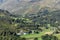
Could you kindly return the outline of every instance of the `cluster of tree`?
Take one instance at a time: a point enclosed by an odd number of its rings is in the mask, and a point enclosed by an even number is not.
[[[51,27],[55,27],[59,29],[60,29],[58,26],[60,26],[60,17],[59,19],[60,15],[59,17],[60,13],[60,10],[52,11],[50,11],[46,8],[44,9],[41,10],[41,8],[37,14],[26,14],[25,18],[27,18],[31,19],[34,24],[34,25],[39,24],[39,27],[45,27],[47,30],[48,28],[47,24],[50,24]]]

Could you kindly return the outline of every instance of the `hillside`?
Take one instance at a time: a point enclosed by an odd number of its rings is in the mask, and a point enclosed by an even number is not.
[[[8,39],[9,40],[10,37],[12,40],[14,40],[15,38],[18,38],[16,40],[19,40],[20,39],[22,40],[24,37],[29,38],[29,39],[33,37],[33,38],[37,37],[37,38],[39,38],[39,40],[43,40],[41,38],[44,35],[44,33],[49,33],[52,32],[53,33],[53,36],[57,36],[59,40],[59,38],[57,34],[60,34],[60,20],[59,17],[60,17],[60,10],[56,10],[56,11],[49,11],[48,9],[44,8],[38,11],[36,14],[33,13],[33,14],[25,14],[25,16],[23,16],[21,15],[20,17],[19,15],[14,15],[10,13],[9,11],[0,9],[0,37],[2,37],[3,40],[4,40],[4,38],[6,38],[6,40]],[[22,29],[23,33],[22,34],[18,34]],[[36,31],[33,33],[34,35],[33,36],[31,31]],[[40,35],[40,36],[36,36],[34,37],[34,35]],[[26,34],[27,36],[26,37],[24,33],[28,33]],[[14,37],[14,38],[11,38],[11,36]],[[22,36],[20,37],[20,35]],[[28,35],[29,37],[27,37]],[[48,32],[48,31],[50,31]],[[7,36],[5,37],[5,36]],[[10,36],[8,37],[8,36]],[[41,34],[40,33],[41,33]],[[43,33],[43,34],[42,34]],[[31,36],[30,35],[31,35]],[[4,37],[4,38],[3,37]]]
[[[25,0],[10,0],[6,1],[4,4],[3,2],[1,6],[0,4],[0,9],[2,9],[7,10],[14,14],[19,15],[23,15],[28,13],[32,14],[30,13],[37,13],[37,11],[38,11],[42,8],[46,7],[51,8],[48,10],[59,10],[60,8],[59,9],[60,5],[59,2],[60,4],[60,0],[36,0],[38,1],[34,0],[27,0],[29,1]],[[7,6],[8,6],[8,7],[7,8]]]
[[[60,0],[0,0],[0,40],[60,40]]]

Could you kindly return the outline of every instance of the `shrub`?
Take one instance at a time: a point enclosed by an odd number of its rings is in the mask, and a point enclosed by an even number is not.
[[[34,40],[38,40],[38,38],[34,38]]]
[[[57,40],[59,39],[55,36],[46,34],[47,35],[42,36],[42,40]]]
[[[26,38],[22,38],[21,40],[26,40]]]

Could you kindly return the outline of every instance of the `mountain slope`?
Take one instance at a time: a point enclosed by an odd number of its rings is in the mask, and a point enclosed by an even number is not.
[[[0,7],[2,9],[10,11],[10,12],[15,14],[22,15],[29,13],[38,13],[36,12],[40,10],[40,8],[48,7],[52,9],[56,9],[54,10],[58,9],[56,10],[60,9],[60,0],[8,0],[7,2],[3,3]]]

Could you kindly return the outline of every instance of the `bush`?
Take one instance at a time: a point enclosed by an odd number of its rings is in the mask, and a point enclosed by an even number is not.
[[[26,38],[22,38],[21,40],[26,40]]]
[[[59,39],[55,36],[46,34],[47,35],[42,36],[42,40],[57,40]]]
[[[34,38],[34,40],[38,40],[38,38]]]

